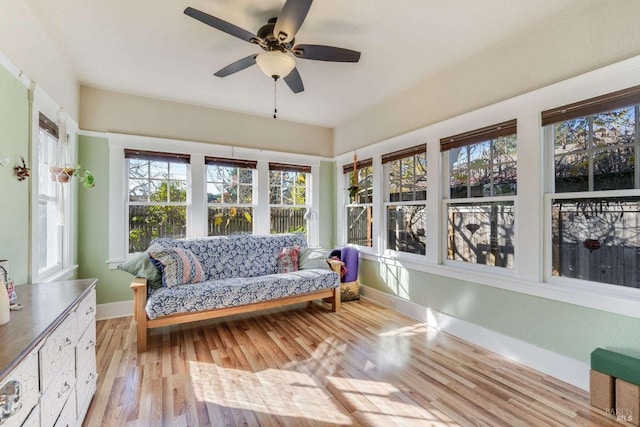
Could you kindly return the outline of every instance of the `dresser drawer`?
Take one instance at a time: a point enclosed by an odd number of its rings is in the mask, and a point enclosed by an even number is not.
[[[75,364],[75,345],[77,338],[77,328],[75,312],[71,312],[67,317],[54,332],[47,337],[44,344],[40,350],[40,381],[42,392],[46,393],[50,383],[66,363]]]
[[[27,418],[24,422],[21,427],[40,427],[40,409],[39,405],[36,405],[32,410],[31,412]]]
[[[6,418],[3,423],[0,421],[3,427],[8,426],[20,426],[29,415],[32,409],[37,405],[39,396],[38,359],[38,354],[35,350],[27,356],[14,371],[10,373],[0,385],[0,389],[4,389],[7,392],[13,392],[17,395],[12,398],[8,398],[6,405],[10,405],[9,411],[14,413]]]
[[[42,426],[52,426],[57,419],[67,400],[71,394],[75,394],[74,386],[75,382],[75,363],[71,362],[61,371],[59,375],[54,378],[49,387],[42,396],[40,401],[41,417],[41,422]]]
[[[94,288],[79,304],[76,310],[77,317],[78,331],[81,335],[90,323],[95,323],[96,309],[96,292]]]
[[[76,348],[76,375],[77,381],[76,385],[79,397],[87,395],[83,393],[91,389],[91,383],[96,381],[97,376],[95,347],[96,337],[96,331],[94,326],[89,326],[80,339]]]
[[[76,426],[76,393],[71,393],[68,398],[54,426],[57,427],[72,427]]]

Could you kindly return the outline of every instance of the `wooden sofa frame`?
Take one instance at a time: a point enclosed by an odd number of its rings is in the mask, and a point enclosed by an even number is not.
[[[130,286],[133,292],[133,316],[137,324],[137,352],[145,352],[147,348],[147,334],[149,329],[192,322],[257,311],[299,303],[328,298],[333,312],[338,312],[340,308],[340,287],[325,289],[319,291],[237,306],[214,309],[196,312],[172,314],[154,319],[149,319],[146,312],[147,294],[147,278],[135,278]],[[332,270],[339,272],[342,263],[338,261],[331,261]]]

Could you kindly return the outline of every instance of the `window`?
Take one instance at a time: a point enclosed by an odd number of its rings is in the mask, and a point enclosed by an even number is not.
[[[49,166],[54,158],[59,146],[59,137],[58,126],[40,112],[39,119],[38,162],[38,197],[37,220],[38,239],[37,268],[38,277],[46,276],[63,268],[63,232],[68,222],[68,195],[61,186],[65,185],[54,181],[50,176]]]
[[[309,190],[309,179],[312,167],[273,163],[269,162],[269,193],[270,215],[270,233],[307,233],[305,214],[310,204],[308,200]]]
[[[640,279],[638,267],[640,248],[640,237],[637,232],[640,215],[640,197],[637,190],[640,186],[638,160],[639,140],[640,86],[542,112],[542,119],[549,149],[553,154],[553,176],[551,200],[552,247],[551,275],[625,286],[637,287]]]
[[[208,236],[216,236],[243,233],[253,233],[254,193],[254,178],[257,162],[242,160],[206,157],[205,161],[206,165],[208,217]]]
[[[128,199],[127,203],[128,225],[128,241],[129,253],[145,251],[153,238],[166,237],[178,238],[186,236],[188,166],[190,161],[190,155],[130,150],[125,150],[125,157],[127,161],[127,177]]]
[[[373,202],[373,175],[372,158],[344,166],[343,169],[345,188],[349,196],[346,208],[347,243],[369,247],[373,247],[373,230],[372,226],[373,222],[372,212]]]
[[[449,198],[446,202],[447,216],[447,259],[514,269],[514,219],[515,197],[517,190],[517,148],[516,119],[450,137],[441,140],[441,150],[445,156],[445,164],[449,164]]]
[[[426,243],[426,215],[425,206],[427,194],[426,144],[390,153],[382,156],[382,161],[387,179],[387,199],[385,203],[387,222],[387,234],[386,245],[387,249],[424,255]]]

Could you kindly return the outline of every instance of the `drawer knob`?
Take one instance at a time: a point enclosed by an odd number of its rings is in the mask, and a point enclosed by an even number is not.
[[[22,408],[22,404],[20,400],[21,389],[19,381],[8,381],[0,390],[0,424],[4,424],[4,421],[16,413]]]
[[[61,398],[66,392],[70,390],[71,386],[66,382],[65,382],[62,390],[58,392],[58,398]]]
[[[87,350],[92,347],[95,346],[95,342],[92,340],[91,339],[85,349]]]
[[[88,315],[94,312],[95,311],[93,307],[92,306],[86,311],[86,315]]]
[[[95,377],[96,376],[92,373],[90,373],[90,374],[87,380],[86,379],[86,384],[89,384]]]

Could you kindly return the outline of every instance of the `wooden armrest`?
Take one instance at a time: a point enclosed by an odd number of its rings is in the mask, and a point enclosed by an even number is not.
[[[135,277],[132,281],[130,285],[130,288],[135,291],[139,289],[140,288],[146,288],[147,284],[147,279],[145,278]]]
[[[340,274],[341,270],[341,268],[344,264],[342,261],[329,259],[326,261],[328,261],[330,265],[332,270],[337,273]]]

